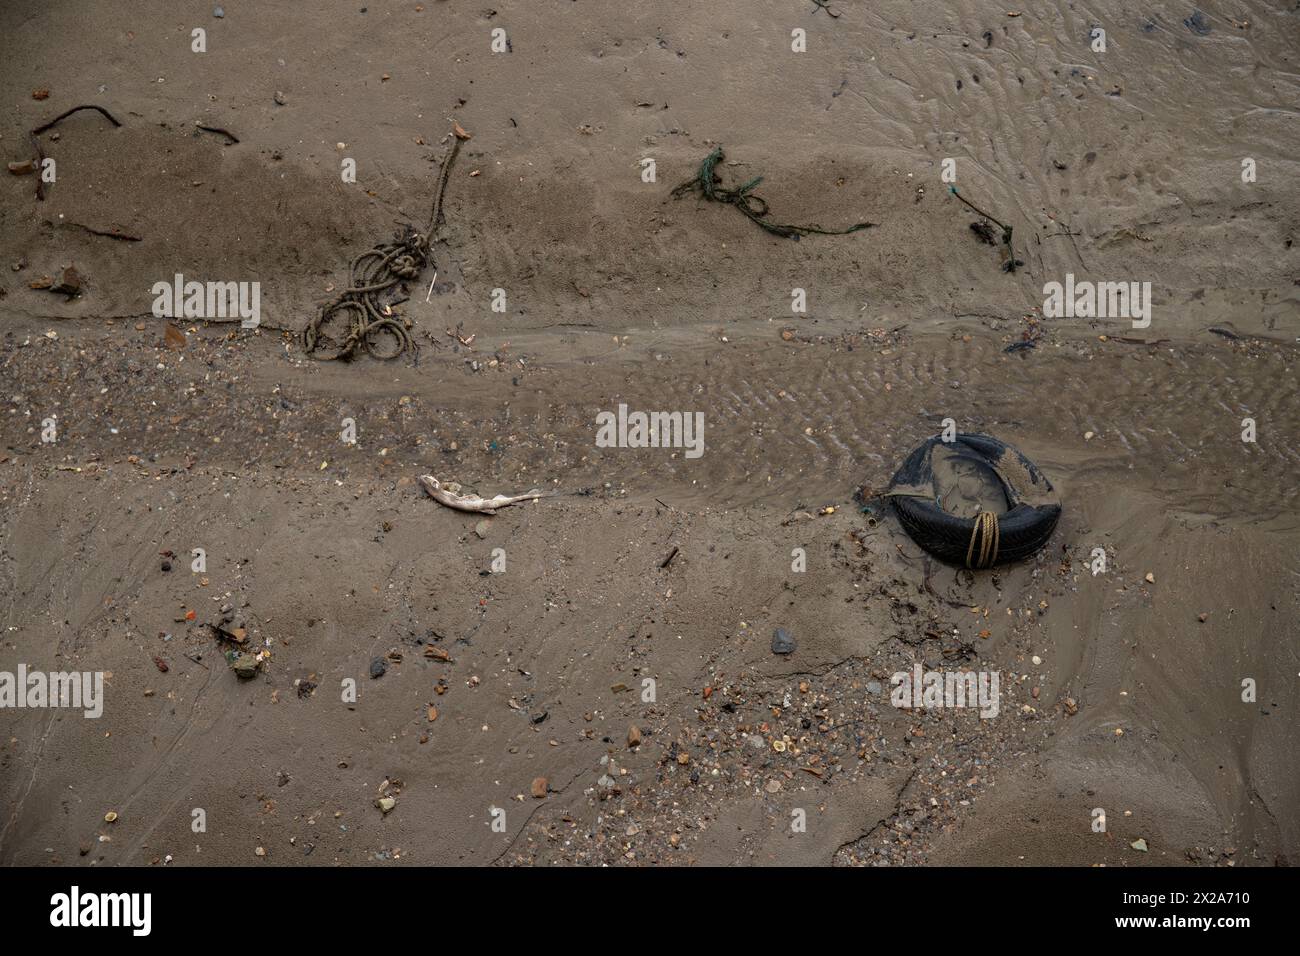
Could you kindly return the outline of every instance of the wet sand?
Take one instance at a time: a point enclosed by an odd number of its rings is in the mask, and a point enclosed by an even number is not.
[[[0,214],[0,610],[0,667],[106,671],[105,716],[93,721],[64,710],[0,710],[0,864],[248,865],[385,863],[1278,865],[1300,851],[1296,623],[1300,602],[1297,355],[1296,15],[1261,3],[1205,8],[1208,36],[1183,24],[1193,7],[1047,4],[1014,18],[990,3],[846,5],[837,20],[805,2],[498,5],[495,13],[429,0],[386,9],[328,2],[309,18],[236,3],[158,14],[147,5],[9,4],[0,15],[0,139],[9,162],[29,157],[26,131],[79,102],[105,105],[123,126],[83,112],[41,137],[59,177],[39,203],[33,176],[5,176]],[[862,505],[943,419],[1014,442],[1050,476],[1065,505],[1056,533],[1034,560],[973,575],[930,561],[889,515]],[[319,363],[292,334],[347,281],[346,263],[405,221],[425,222],[453,120],[472,133],[454,166],[435,263],[400,308],[421,347],[417,360]],[[170,344],[148,290],[174,276],[262,283],[262,329],[189,320]],[[849,236],[770,237],[733,209],[669,194],[721,142],[728,185],[756,176],[778,222],[879,225]],[[891,707],[888,678],[914,666],[1000,672],[999,716]],[[705,453],[596,447],[596,415],[618,407],[705,413]],[[1066,277],[1152,283],[1152,322],[1043,317],[1043,286]],[[485,519],[444,509],[414,484],[426,472],[493,494],[542,487],[562,494]],[[1021,269],[1008,274],[939,177],[952,156],[962,194],[1011,226]],[[209,624],[226,618],[270,658],[240,682]],[[28,287],[72,262],[86,279],[76,299]],[[796,636],[793,656],[771,653],[775,627]],[[513,52],[490,53],[493,28],[506,29]],[[808,53],[789,52],[793,28],[808,30]],[[1107,53],[1088,48],[1093,25],[1106,27]],[[207,53],[190,52],[192,28],[207,29]],[[342,159],[357,159],[357,184],[340,181]],[[357,423],[357,445],[339,441],[343,418]],[[1242,157],[1257,161],[1257,182],[1241,182]]]

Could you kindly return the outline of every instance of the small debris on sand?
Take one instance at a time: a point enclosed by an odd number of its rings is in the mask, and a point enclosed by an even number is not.
[[[253,678],[260,668],[261,662],[256,655],[245,653],[236,655],[231,665],[238,677],[245,680]]]
[[[49,292],[63,294],[70,300],[80,294],[83,288],[83,279],[75,266],[70,265],[63,268],[58,281],[49,286]]]
[[[792,654],[796,648],[796,642],[794,637],[788,630],[779,627],[775,629],[772,640],[771,649],[774,654],[783,655]]]

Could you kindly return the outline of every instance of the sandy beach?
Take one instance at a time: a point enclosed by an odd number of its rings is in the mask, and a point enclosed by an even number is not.
[[[1273,3],[1032,4],[780,0],[349,3],[85,3],[14,0],[0,8],[0,176],[0,670],[101,674],[103,712],[0,703],[0,865],[645,865],[1276,866],[1300,856],[1300,483],[1300,251],[1294,247],[1300,215],[1300,10]],[[927,556],[880,497],[901,460],[947,422],[1015,444],[1052,480],[1063,510],[1049,542],[1031,559],[973,572]],[[391,304],[413,347],[392,360],[321,361],[301,331],[349,286],[349,262],[407,225],[426,230],[444,169],[447,190],[425,263]],[[997,713],[892,704],[892,678],[917,671],[998,674]],[[157,284],[257,283],[258,327],[231,316],[159,316]],[[625,408],[702,422],[693,447],[598,441],[601,415]],[[762,196],[772,221],[854,233],[774,236],[731,206],[683,189],[718,145],[720,183]],[[1145,315],[1049,314],[1049,283],[1145,287]],[[490,496],[545,492],[489,515],[446,508],[419,487],[423,474]],[[36,139],[54,171],[38,200],[32,129],[87,103]]]

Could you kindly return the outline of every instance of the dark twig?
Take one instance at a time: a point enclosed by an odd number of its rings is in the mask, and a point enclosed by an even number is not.
[[[126,233],[115,227],[109,230],[102,230],[94,228],[78,222],[66,222],[61,225],[79,228],[93,235],[104,237],[126,242],[137,242],[142,241],[142,237]]]
[[[116,127],[123,125],[106,109],[97,105],[80,105],[73,107],[32,131],[32,135],[38,136],[47,131],[67,117],[82,110],[92,109],[98,111]]]
[[[239,138],[224,128],[217,127],[196,123],[195,125],[196,129],[227,137],[231,144],[236,144],[240,142]]]
[[[37,154],[37,170],[36,193],[38,201],[43,201],[45,197],[44,185],[42,178],[45,156],[39,140],[40,135],[47,131],[69,116],[83,110],[94,110],[99,112],[116,127],[123,125],[105,108],[92,104],[83,104],[71,108],[44,124],[30,131],[29,138]]]

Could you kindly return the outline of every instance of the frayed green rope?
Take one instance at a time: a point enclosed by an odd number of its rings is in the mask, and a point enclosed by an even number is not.
[[[844,235],[876,226],[871,222],[861,222],[841,230],[824,229],[814,224],[803,226],[773,223],[767,218],[769,210],[767,202],[752,192],[763,181],[763,176],[756,177],[734,189],[721,186],[715,169],[724,157],[723,149],[718,145],[702,162],[696,176],[674,188],[672,195],[676,198],[694,190],[705,200],[734,205],[751,220],[768,232],[781,237],[797,239],[801,236],[814,234],[827,235]]]
[[[954,185],[949,185],[950,193],[961,202],[978,214],[1003,229],[1002,241],[1006,248],[1007,258],[1003,265],[1003,271],[1010,272],[1015,272],[1018,267],[1024,265],[1023,261],[1016,258],[1012,244],[1012,227],[1001,222],[962,196]]]

